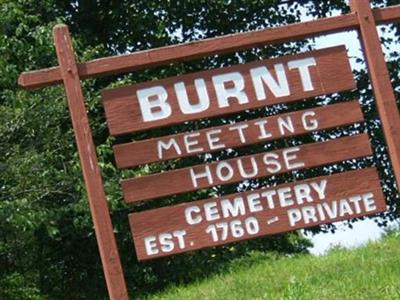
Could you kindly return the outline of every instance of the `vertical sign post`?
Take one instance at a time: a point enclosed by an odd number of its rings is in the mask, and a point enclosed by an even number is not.
[[[366,60],[379,114],[389,153],[397,184],[398,189],[400,189],[400,116],[390,79],[387,67],[381,47],[381,45],[376,26],[377,26],[373,13],[370,6],[369,1],[363,0],[352,0],[350,4],[352,12],[356,13],[358,19],[360,40],[362,44],[365,58]]]
[[[128,295],[122,268],[114,234],[100,171],[98,165],[96,153],[85,105],[77,66],[68,29],[66,25],[60,25],[55,27],[53,32],[55,45],[62,78],[64,85],[71,117],[85,182],[98,245],[99,245],[100,253],[109,294],[112,300],[121,300],[128,299]]]
[[[98,59],[80,64],[76,63],[68,27],[60,24],[54,28],[54,38],[59,66],[21,74],[17,83],[26,88],[37,88],[63,83],[65,90],[73,126],[109,296],[113,300],[128,300],[128,294],[94,145],[80,80],[96,76],[122,73],[160,65],[256,47],[262,45],[292,41],[314,36],[348,30],[359,30],[379,113],[398,187],[400,189],[400,117],[380,43],[376,25],[400,21],[400,5],[372,10],[368,0],[351,0],[351,14],[209,39],[188,43]],[[266,190],[225,196],[218,201],[214,198],[129,215],[139,260],[148,259],[223,244],[253,236],[277,233],[327,222],[327,216],[333,221],[379,212],[385,209],[384,197],[380,189],[379,178],[374,168],[337,175],[310,179],[277,187],[278,191]],[[264,154],[261,162],[274,163],[282,173],[297,168],[312,167],[372,154],[366,134],[302,146],[295,149],[284,149],[278,153],[265,153],[222,162],[182,169],[125,180],[123,187],[126,202],[150,200],[157,196],[184,192],[210,186],[216,182],[197,184],[198,168],[206,168],[207,181],[210,171],[219,170],[218,184],[225,184],[239,181],[250,176],[245,171],[241,159],[247,158],[256,164]],[[260,120],[249,120],[238,124],[242,128],[253,127],[248,132],[248,140],[242,140],[245,135],[240,130],[240,140],[232,134],[231,125],[169,136],[169,143],[162,143],[165,137],[136,141],[126,144],[113,146],[118,168],[131,167],[140,164],[199,154],[211,150],[254,144],[258,142],[258,132],[253,129]],[[179,123],[185,121],[216,116],[216,109],[193,116],[179,116],[171,121],[159,120],[153,125],[143,125],[142,119],[137,119],[139,110],[125,100],[137,93],[130,86],[103,94],[111,134],[115,135]],[[278,120],[278,125],[272,125],[269,139],[286,138],[315,130],[297,121],[289,134],[276,135],[282,120],[295,120],[302,116],[313,116],[319,118],[319,129],[335,127],[363,120],[357,101],[356,102],[269,117],[259,124],[268,121],[270,125]],[[269,104],[283,103],[354,88],[350,68],[347,69],[348,79],[342,76],[346,71],[339,63],[340,59],[332,59],[330,64],[322,64],[335,75],[328,74],[329,84],[345,82],[345,86],[326,89],[330,85],[322,84],[323,89],[314,93],[295,93]],[[263,106],[256,101],[255,105],[227,107],[220,115]],[[226,230],[231,229],[231,236],[218,237],[216,228],[223,226]],[[305,80],[296,79],[294,85],[308,92],[312,86],[304,86]],[[289,162],[294,160],[293,151],[298,152],[298,156],[304,164],[296,164],[296,168]],[[346,64],[345,49],[335,48],[328,53],[331,58],[334,53],[342,52]],[[185,178],[189,169],[193,183],[182,184],[181,178]],[[287,63],[289,70],[301,67],[297,62]],[[261,216],[264,228],[259,227],[255,215]],[[223,218],[227,220],[216,224],[207,224],[204,220],[213,222]],[[267,195],[267,201],[261,202],[258,192]],[[267,174],[255,172],[252,178],[263,177]],[[237,227],[245,224],[247,236]],[[176,177],[177,186],[171,185],[172,174]],[[193,151],[193,145],[204,145],[200,150]],[[164,152],[157,151],[155,144],[162,145]],[[216,75],[220,80],[222,75],[203,72],[203,75]],[[159,179],[157,188],[152,187],[155,178]],[[277,217],[290,222],[276,223]],[[324,73],[311,71],[311,77]],[[296,200],[296,204],[290,195],[293,189]],[[192,82],[192,75],[182,76]],[[181,245],[188,238],[188,248]],[[248,102],[241,93],[242,104]],[[281,170],[282,161],[286,163],[286,169]],[[276,61],[282,69],[284,61]],[[255,94],[251,91],[249,98],[255,99]],[[176,103],[169,108],[177,111]],[[160,184],[162,178],[166,178],[164,186]],[[173,145],[176,153],[169,151]],[[273,199],[273,195],[278,195],[278,201]],[[179,149],[186,149],[188,153],[184,153]],[[219,172],[225,168],[227,174]],[[275,215],[268,215],[274,209]],[[179,243],[172,243],[173,237]],[[312,155],[316,151],[322,155]],[[253,216],[245,216],[248,211]],[[314,63],[309,66],[314,70]],[[319,203],[315,199],[324,200]],[[355,177],[354,182],[349,179]]]

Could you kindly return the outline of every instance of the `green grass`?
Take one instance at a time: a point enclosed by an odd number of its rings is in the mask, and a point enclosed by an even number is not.
[[[337,249],[324,256],[316,257],[309,255],[304,255],[292,257],[278,257],[266,254],[254,253],[249,257],[233,263],[229,271],[186,286],[175,286],[160,294],[150,296],[146,299],[199,299],[203,300],[214,299],[274,299],[288,299],[292,300],[309,299],[337,300],[346,299],[400,299],[400,233],[395,233],[385,237],[382,241],[371,243],[359,249],[349,250]]]

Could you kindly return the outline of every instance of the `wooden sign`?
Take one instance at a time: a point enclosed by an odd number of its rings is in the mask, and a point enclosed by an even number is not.
[[[279,174],[295,170],[315,167],[360,157],[371,155],[372,153],[367,134],[340,138],[324,142],[314,143],[273,151],[244,156],[236,158],[164,172],[156,174],[129,179],[122,181],[122,186],[124,197],[126,202],[135,202],[180,193],[193,191],[218,185],[222,185],[250,179]]]
[[[316,131],[342,126],[363,121],[363,117],[360,106],[357,101],[337,104],[288,113],[247,121],[189,132],[166,136],[128,143],[113,146],[116,161],[118,168],[125,168],[153,162],[177,158],[186,157],[223,150],[229,148],[234,148],[258,143],[262,143],[283,138],[287,138]]]
[[[190,74],[103,91],[104,106],[109,130],[112,135],[118,135],[203,118],[216,116],[279,103],[286,103],[307,98],[353,89],[356,87],[348,60],[345,47],[341,46],[290,56],[286,56],[275,59],[258,61],[251,63]]]
[[[241,193],[203,200],[131,214],[129,216],[137,256],[140,261],[234,242],[318,225],[381,212],[386,209],[385,201],[381,189],[376,169],[365,169],[335,175],[313,178],[298,182]]]
[[[351,13],[344,15],[220,37],[99,59],[77,64],[68,28],[57,24],[53,32],[59,66],[21,74],[17,83],[26,88],[42,87],[62,83],[65,88],[97,240],[110,299],[114,300],[129,299],[105,192],[81,87],[81,79],[125,72],[271,44],[288,42],[330,33],[352,30],[358,30],[366,61],[397,185],[400,186],[400,116],[381,46],[376,25],[400,21],[400,6],[371,9],[369,1],[351,0]],[[376,170],[371,168],[269,187],[248,192],[129,214],[138,260],[145,260],[233,242],[381,212],[386,209]],[[212,117],[354,89],[355,85],[344,45],[331,48],[179,76],[103,91],[103,97],[106,116],[111,135],[118,135]],[[126,202],[134,202],[296,170],[324,165],[372,154],[366,133],[318,143],[314,143],[221,161],[124,180],[122,186]],[[349,102],[236,123],[114,146],[117,165],[121,168],[261,143],[361,121],[362,115],[356,102]]]

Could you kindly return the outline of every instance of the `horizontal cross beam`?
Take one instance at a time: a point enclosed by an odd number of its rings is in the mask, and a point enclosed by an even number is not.
[[[297,23],[281,27],[265,29],[242,33],[233,34],[215,38],[211,38],[193,42],[140,51],[129,54],[114,56],[92,60],[84,63],[78,64],[78,69],[79,77],[82,79],[104,75],[109,75],[133,71],[147,67],[151,67],[163,65],[179,61],[185,61],[212,55],[246,49],[270,43],[279,43],[301,39],[335,32],[358,29],[359,27],[359,22],[355,13],[352,13],[344,15]],[[18,80],[18,84],[25,88],[36,88],[54,85],[62,83],[61,67],[57,66],[35,71],[25,72],[21,74]],[[373,9],[373,15],[377,24],[384,24],[392,22],[400,22],[400,5],[379,9]]]

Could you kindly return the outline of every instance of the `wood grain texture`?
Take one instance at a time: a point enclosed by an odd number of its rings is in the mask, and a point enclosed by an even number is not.
[[[362,170],[352,171],[334,175],[308,179],[303,181],[295,182],[273,187],[266,187],[262,189],[176,205],[137,213],[130,214],[129,218],[137,256],[138,260],[146,260],[230,243],[268,235],[275,234],[337,221],[383,212],[386,208],[376,169],[372,168]],[[291,226],[288,215],[288,209],[316,207],[318,204],[328,206],[334,211],[336,205],[339,211],[345,212],[343,202],[347,202],[352,207],[352,213],[329,215],[323,206],[325,219],[319,214],[317,220],[309,220],[304,218]],[[233,219],[236,224],[241,223],[243,228],[247,218],[257,219],[260,231],[250,234],[245,231],[242,235],[236,233],[236,238],[229,229],[226,239],[222,239],[222,223],[232,224]],[[324,193],[324,199],[317,194],[316,190],[310,189],[310,195],[313,201],[296,201],[294,190],[296,186],[308,186],[326,179],[326,187]],[[223,201],[233,201],[233,199],[244,200],[243,210],[236,214],[223,214]],[[182,232],[184,229],[184,247],[179,246],[177,238],[173,238],[174,245],[172,250],[161,246],[161,242],[165,242],[166,234]],[[358,202],[360,210],[356,209],[354,200],[368,193],[372,193],[373,205],[367,209],[363,208],[362,201]],[[287,199],[293,200],[292,205],[284,206],[280,205],[277,194],[272,191],[285,191]],[[201,221],[196,224],[189,224],[185,215],[185,211],[194,207],[200,208],[193,211],[192,217],[197,218],[201,215]],[[207,228],[214,225],[219,224],[218,241],[214,241]],[[144,238],[155,237],[152,241],[153,251],[148,253],[145,248]],[[211,207],[213,217],[220,216],[214,220],[207,220],[206,211],[206,206]],[[269,192],[273,195],[272,200],[275,206],[272,207],[266,197],[265,192]],[[257,211],[253,208],[263,207]],[[319,213],[321,208],[315,208]]]
[[[122,268],[114,234],[100,171],[97,160],[96,151],[94,144],[86,110],[85,103],[69,32],[67,26],[63,25],[59,25],[54,28],[53,33],[57,55],[60,66],[72,122],[86,188],[97,240],[110,299],[117,300],[128,299],[128,295]]]
[[[355,89],[356,86],[348,59],[346,50],[344,46],[330,48],[293,55],[280,57],[276,59],[257,61],[251,63],[235,65],[231,67],[221,68],[178,76],[155,81],[142,83],[103,91],[102,94],[108,127],[111,135],[116,135],[165,126],[198,119],[218,116],[250,109],[262,107],[280,103],[286,103],[312,97],[348,90]],[[249,70],[259,67],[267,67],[276,79],[274,68],[275,64],[283,64],[287,78],[290,92],[287,96],[277,97],[266,87],[266,100],[258,100]],[[144,122],[136,92],[141,89],[156,87],[164,87],[168,94],[168,102],[172,110],[171,117],[154,121]],[[244,80],[244,91],[248,99],[247,103],[242,104],[232,96],[229,101],[229,106],[219,107],[218,103],[217,88],[213,87],[212,78],[217,75],[226,74],[234,72],[240,73]],[[193,104],[199,102],[198,97],[194,83],[194,79],[204,79],[207,88],[210,105],[208,109],[198,113],[184,114],[181,110],[174,89],[174,83],[183,82],[186,86],[188,97]],[[315,59],[316,65],[309,68],[313,89],[305,92],[299,71],[295,69],[289,70],[287,62],[311,57]]]
[[[144,176],[127,179],[122,181],[122,187],[124,198],[127,203],[142,201],[170,195],[193,191],[204,188],[238,182],[246,179],[257,178],[271,175],[284,173],[290,171],[286,166],[282,159],[284,149],[274,151],[255,154],[202,165],[197,165],[190,167]],[[296,161],[304,162],[304,166],[293,168],[292,170],[297,169],[310,168],[329,164],[337,162],[371,155],[372,153],[367,133],[358,135],[336,139],[325,142],[314,143],[302,145],[298,147],[297,157]],[[281,165],[281,169],[276,172],[270,172],[264,163],[263,160],[266,153],[275,153]],[[232,165],[233,175],[229,180],[221,180],[215,175],[221,163]],[[212,185],[207,178],[197,180],[195,188],[191,176],[191,171],[198,173],[204,172],[207,167],[213,175]],[[255,160],[258,167],[258,171],[255,175],[245,178],[240,174],[239,167],[237,163],[240,158],[244,169],[249,175],[253,169],[251,159]],[[226,171],[224,168],[224,175]]]
[[[299,23],[292,24],[285,26],[229,35],[221,37],[206,39],[189,43],[158,48],[144,51],[140,51],[130,54],[109,57],[97,59],[84,63],[78,65],[78,71],[81,78],[89,78],[97,76],[115,74],[133,71],[147,67],[152,67],[169,64],[173,62],[190,60],[215,54],[219,54],[246,49],[267,44],[281,43],[289,41],[293,41],[316,36],[343,31],[357,29],[358,27],[358,21],[354,13],[345,15],[320,19]],[[18,80],[18,84],[25,88],[37,88],[63,83],[59,66],[35,71],[25,72],[21,74]],[[374,9],[373,14],[377,24],[383,24],[400,21],[400,5],[379,9]]]
[[[195,131],[187,132],[139,141],[115,145],[113,148],[116,162],[118,168],[125,168],[159,161],[163,161],[176,158],[188,157],[200,154],[223,150],[229,148],[233,148],[290,137],[307,133],[311,131],[327,129],[363,121],[363,115],[358,100],[349,102],[325,106],[262,118],[252,120],[228,125],[218,126]],[[197,148],[203,150],[192,152],[187,152],[185,140],[189,136],[198,136],[198,143]],[[282,135],[279,120],[288,120],[292,120],[294,132],[286,131]],[[216,148],[214,144],[210,144],[207,134],[212,131],[220,131],[217,137],[221,140],[217,144],[225,146]],[[172,140],[176,141],[179,151],[172,147],[166,151],[159,145],[166,144]],[[312,119],[318,122],[317,128],[310,130],[310,127],[304,126],[303,120],[309,120]],[[260,130],[260,124],[267,123],[263,128],[268,128],[269,136],[262,136]],[[307,115],[312,112],[314,116]],[[242,135],[241,139],[240,131]]]
[[[352,11],[356,13],[360,24],[360,29],[359,34],[364,53],[366,59],[370,77],[383,130],[397,184],[398,189],[400,189],[400,115],[387,67],[383,53],[373,13],[370,6],[369,1],[353,0],[351,4]]]

